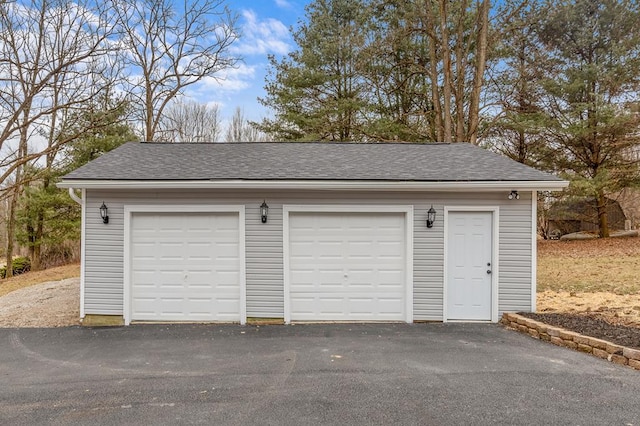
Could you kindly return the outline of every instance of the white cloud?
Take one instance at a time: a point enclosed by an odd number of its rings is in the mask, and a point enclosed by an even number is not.
[[[289,43],[290,37],[289,30],[281,21],[271,18],[260,20],[254,11],[250,10],[242,10],[243,21],[241,32],[241,36],[237,45],[232,47],[234,53],[242,55],[260,55],[273,54],[284,55],[290,51],[291,47]]]
[[[202,80],[189,91],[188,95],[195,98],[205,98],[210,99],[212,94],[218,94],[222,92],[238,92],[249,88],[252,84],[255,77],[255,66],[241,64],[235,68],[226,70],[217,74],[216,78],[212,77],[207,77]]]
[[[189,98],[202,103],[217,104],[223,117],[233,115],[233,109],[237,106],[244,108],[246,117],[251,120],[260,120],[265,114],[265,108],[259,105],[255,98],[264,96],[263,86],[267,65],[266,54],[285,55],[293,49],[291,38],[287,26],[277,19],[269,18],[262,19],[253,10],[242,10],[240,23],[241,38],[231,46],[231,53],[245,59],[237,67],[217,74],[215,78],[205,78],[197,84],[190,87],[184,94]],[[280,7],[287,2],[280,0]]]
[[[277,7],[284,8],[290,8],[293,6],[286,0],[275,0],[275,3]]]

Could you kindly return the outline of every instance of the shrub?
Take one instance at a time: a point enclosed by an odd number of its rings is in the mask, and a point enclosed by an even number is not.
[[[41,249],[40,264],[41,269],[64,265],[71,263],[78,262],[80,259],[80,241],[71,241],[71,240],[55,244],[51,244],[43,245]]]
[[[13,275],[17,275],[21,274],[30,270],[31,264],[29,257],[17,257],[13,259]],[[0,278],[6,278],[6,266],[0,267]]]

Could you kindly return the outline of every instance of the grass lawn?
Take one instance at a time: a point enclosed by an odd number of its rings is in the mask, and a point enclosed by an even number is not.
[[[80,276],[80,265],[79,263],[73,264],[56,267],[40,271],[35,271],[0,280],[0,296],[22,288],[49,281],[57,281]]]
[[[603,319],[612,324],[630,325],[640,327],[640,238],[613,238],[602,240],[558,241],[539,241],[538,246],[538,279],[537,312],[541,313],[552,312],[573,314],[578,313],[592,315]]]
[[[558,292],[563,291],[574,293],[608,292],[620,295],[640,294],[640,238],[613,238],[604,240],[558,241],[540,241],[538,245],[538,292],[548,290]]]

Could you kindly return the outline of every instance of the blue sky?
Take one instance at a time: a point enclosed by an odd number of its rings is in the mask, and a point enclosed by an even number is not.
[[[244,60],[237,68],[226,73],[224,80],[220,82],[208,80],[200,84],[188,93],[200,102],[218,104],[223,119],[230,117],[237,106],[244,108],[246,118],[257,121],[269,113],[257,102],[257,97],[264,95],[264,87],[268,64],[267,55],[272,54],[281,57],[295,48],[288,29],[304,17],[304,8],[309,0],[227,0],[227,5],[239,15],[238,23],[242,36],[232,47],[232,53],[241,56]]]

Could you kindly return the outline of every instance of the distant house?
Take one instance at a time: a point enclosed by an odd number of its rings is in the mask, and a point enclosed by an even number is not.
[[[640,228],[640,189],[634,188],[624,188],[624,189],[609,196],[617,202],[618,202],[628,222],[625,228],[636,229]]]
[[[549,229],[551,234],[559,234],[561,235],[578,232],[597,232],[599,229],[599,224],[596,199],[592,197],[577,198],[559,201],[552,205],[549,211]],[[607,198],[607,214],[609,230],[623,230],[629,228],[626,215],[619,202],[611,198]]]
[[[81,314],[84,320],[103,317],[125,324],[138,321],[239,322],[262,318],[284,322],[309,321],[497,321],[502,312],[536,310],[536,191],[565,189],[568,182],[467,143],[440,144],[384,143],[230,143],[196,144],[128,143],[63,177],[59,187],[81,189],[82,221]]]

